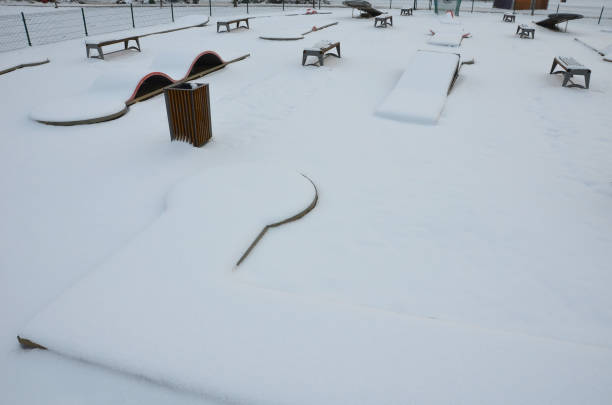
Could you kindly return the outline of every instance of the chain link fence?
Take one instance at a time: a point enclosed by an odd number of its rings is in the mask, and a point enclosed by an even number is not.
[[[293,7],[310,7],[315,8],[342,7],[342,0],[290,0],[243,0],[215,0],[202,0],[200,4],[169,3],[153,4],[103,5],[78,6],[64,5],[57,9],[40,12],[28,12],[0,15],[0,52],[106,33],[173,22],[176,18],[196,14],[213,16],[252,13],[267,11],[276,12]],[[534,15],[544,15],[556,12],[581,14],[597,23],[612,25],[612,5],[607,8],[601,5],[601,0],[583,0],[571,3],[560,0],[549,0],[548,10],[535,10]],[[419,10],[433,10],[433,0],[370,0],[374,7],[385,10],[389,9],[412,8]],[[463,14],[476,12],[501,13],[508,11],[492,8],[492,0],[463,0],[460,10]],[[521,10],[520,14],[529,14],[532,10]]]

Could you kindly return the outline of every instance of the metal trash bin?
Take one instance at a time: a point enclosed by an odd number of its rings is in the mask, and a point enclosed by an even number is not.
[[[212,136],[209,91],[209,87],[207,83],[182,83],[168,87],[164,92],[170,133],[172,141],[177,140],[191,143],[194,147],[200,147],[207,143]]]

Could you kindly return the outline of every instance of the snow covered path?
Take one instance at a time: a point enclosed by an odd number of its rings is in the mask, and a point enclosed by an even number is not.
[[[71,312],[57,310],[69,289],[75,291],[92,284],[129,244],[146,234],[163,211],[166,196],[181,179],[213,168],[264,162],[308,174],[319,185],[320,201],[315,212],[284,230],[270,233],[237,273],[226,267],[204,269],[249,297],[275,296],[269,306],[254,304],[253,310],[282,306],[318,308],[311,322],[283,324],[251,332],[270,337],[292,325],[306,330],[329,316],[350,331],[359,320],[364,330],[355,339],[380,338],[364,356],[365,370],[347,372],[345,380],[319,386],[352,396],[369,390],[377,370],[393,359],[409,358],[395,365],[397,402],[446,403],[450,397],[459,403],[494,402],[501,391],[506,401],[525,403],[605,403],[611,394],[612,306],[609,294],[612,216],[611,65],[572,38],[604,44],[611,36],[586,23],[573,23],[568,34],[538,30],[534,41],[515,38],[514,25],[501,23],[497,15],[461,17],[473,36],[461,44],[462,55],[476,58],[476,65],[464,67],[436,126],[424,126],[379,119],[373,112],[394,87],[413,52],[428,47],[426,32],[436,21],[426,13],[399,19],[393,29],[375,30],[368,21],[350,20],[350,11],[342,10],[331,16],[278,17],[254,20],[251,30],[219,35],[210,27],[143,39],[143,54],[117,54],[106,62],[85,60],[79,40],[36,49],[53,60],[50,64],[0,77],[2,89],[16,98],[1,113],[7,129],[0,138],[3,225],[1,341],[7,359],[0,371],[12,385],[2,388],[13,402],[37,403],[24,387],[29,377],[43,379],[37,370],[62,371],[56,378],[98,372],[44,353],[22,353],[15,346],[14,335],[24,330],[42,330],[63,353],[204,392],[204,398],[292,402],[291,390],[265,386],[258,392],[246,382],[228,392],[227,381],[198,379],[215,371],[188,361],[193,351],[179,352],[163,334],[164,325],[149,321],[145,333],[157,333],[157,357],[147,348],[129,355],[130,347],[108,349],[123,332],[111,327],[127,320],[117,310],[93,319],[91,329],[79,331],[95,340],[77,349],[63,334],[77,329],[88,305]],[[68,86],[78,78],[84,87],[109,68],[144,68],[177,43],[194,51],[251,52],[252,57],[205,78],[211,85],[214,141],[200,150],[169,141],[163,97],[137,105],[121,120],[79,128],[50,128],[29,121],[25,105],[79,89]],[[307,41],[341,40],[343,58],[326,60],[325,68],[300,66],[302,42],[270,42],[256,38],[275,27],[299,31],[337,19],[339,25],[309,36]],[[547,75],[553,56],[572,55],[593,70],[590,91],[562,88],[560,77]],[[352,370],[351,347],[368,347],[358,342],[345,343],[342,328],[312,346],[345,359],[335,370]],[[114,305],[128,304],[120,288],[136,287],[134,275],[147,269],[118,267],[131,276],[106,285],[106,295]],[[200,269],[198,258],[184,252],[185,265],[170,269],[177,279],[189,273],[194,291],[205,276],[187,269]],[[278,372],[253,350],[248,361],[263,361],[264,377]],[[60,321],[37,324],[36,315],[46,309]],[[381,354],[381,347],[400,347],[412,339],[404,352]],[[317,374],[305,350],[302,372]],[[130,397],[137,389],[120,390],[123,379],[108,385]],[[51,387],[38,401],[59,397],[58,392]],[[202,303],[224,303],[213,291]],[[273,347],[261,347],[274,365]],[[224,349],[227,365],[239,361]],[[145,296],[164,286],[155,281]],[[242,377],[253,376],[254,368],[244,368]],[[162,246],[149,246],[164,259]],[[199,331],[196,323],[184,322],[183,326]],[[165,311],[180,313],[170,302]],[[147,356],[148,367],[138,365]]]

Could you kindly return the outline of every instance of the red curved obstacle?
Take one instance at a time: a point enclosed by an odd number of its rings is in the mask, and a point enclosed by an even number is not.
[[[194,79],[220,69],[231,63],[241,60],[249,56],[248,54],[226,62],[215,51],[204,51],[195,57],[188,69],[184,77],[176,80],[162,72],[152,72],[146,75],[139,81],[131,95],[126,102],[127,105],[152,97],[163,91],[163,89],[171,85],[176,84]]]

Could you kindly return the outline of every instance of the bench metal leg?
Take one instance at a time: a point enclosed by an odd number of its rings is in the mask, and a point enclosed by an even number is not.
[[[562,85],[562,87],[567,87],[568,81],[569,83],[571,76],[572,78],[572,74],[565,72],[564,75],[564,79]]]
[[[324,64],[324,55],[321,53],[318,57],[320,66],[323,66]]]
[[[304,66],[308,55],[307,56],[306,52],[303,52],[302,65],[303,66]]]
[[[585,79],[585,88],[588,89],[589,89],[590,77],[590,72],[587,72],[584,77]]]
[[[104,56],[102,50],[100,46],[97,46],[98,56],[100,59],[104,60]]]
[[[553,74],[554,70],[558,63],[557,60],[554,60],[550,71],[550,74]]]

